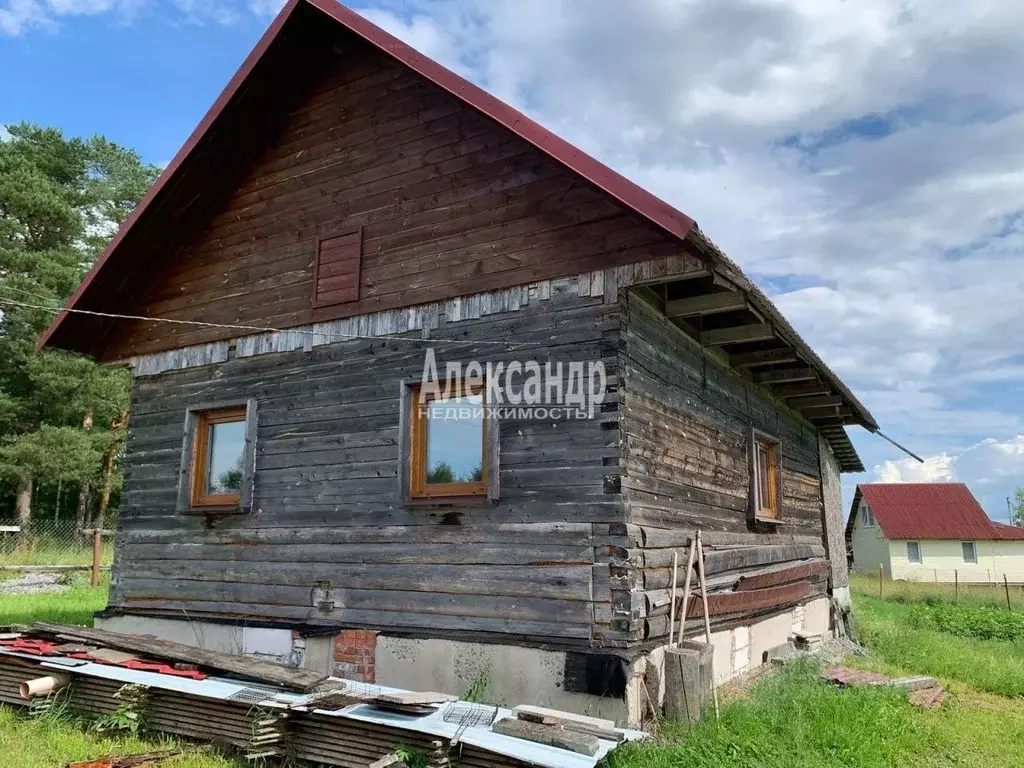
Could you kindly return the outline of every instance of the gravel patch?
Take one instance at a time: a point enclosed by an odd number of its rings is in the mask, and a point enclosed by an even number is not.
[[[59,581],[60,577],[58,573],[40,572],[30,572],[12,580],[0,582],[0,593],[9,594],[60,594],[69,588]]]

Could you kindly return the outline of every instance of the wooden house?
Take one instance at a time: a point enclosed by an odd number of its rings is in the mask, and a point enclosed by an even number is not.
[[[463,693],[474,680],[490,680],[489,697],[635,717],[669,635],[672,560],[701,528],[706,544],[716,671],[722,678],[755,664],[794,631],[825,632],[829,626],[829,590],[842,597],[847,577],[838,473],[863,469],[844,427],[877,428],[870,414],[751,281],[686,216],[514,110],[331,0],[290,1],[39,343],[131,366],[134,373],[125,478],[109,607],[98,624],[332,668],[353,678]],[[452,387],[424,398],[420,389],[429,361],[439,372],[462,371]],[[455,409],[453,419],[425,419],[423,405]],[[694,610],[687,635],[703,626]]]

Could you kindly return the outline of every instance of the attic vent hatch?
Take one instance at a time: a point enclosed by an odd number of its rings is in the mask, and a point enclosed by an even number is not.
[[[362,230],[358,229],[319,239],[314,270],[314,283],[313,306],[320,307],[356,301],[359,299],[362,251]]]

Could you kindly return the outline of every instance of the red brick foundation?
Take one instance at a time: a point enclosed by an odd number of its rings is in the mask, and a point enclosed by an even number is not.
[[[368,683],[375,683],[375,652],[378,632],[371,630],[344,630],[336,636],[334,648],[335,674],[342,677]]]

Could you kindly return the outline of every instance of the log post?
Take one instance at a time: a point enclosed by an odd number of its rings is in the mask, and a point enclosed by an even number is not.
[[[692,724],[698,723],[707,702],[713,674],[713,647],[705,643],[678,639],[676,647],[665,649],[665,687],[664,710],[667,717]]]

